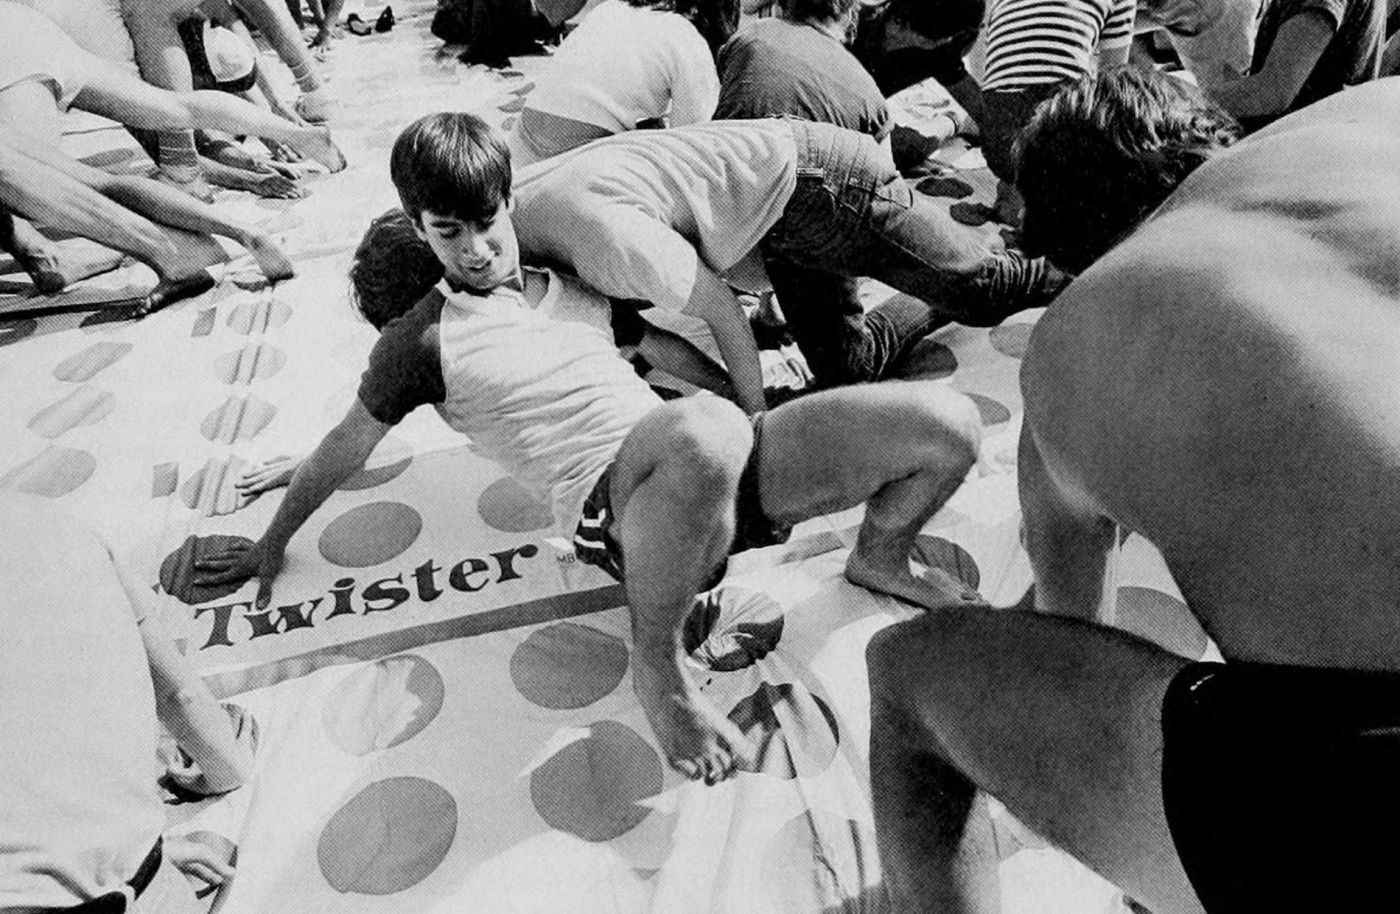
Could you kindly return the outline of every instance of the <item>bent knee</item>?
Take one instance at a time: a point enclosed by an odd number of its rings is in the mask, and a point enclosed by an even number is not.
[[[676,475],[687,488],[701,492],[717,489],[728,490],[736,486],[750,455],[753,445],[753,429],[746,415],[731,402],[715,397],[702,396],[673,402],[658,410],[657,423],[652,431],[659,458],[658,468]]]
[[[896,427],[905,429],[922,447],[924,458],[967,471],[976,463],[980,449],[982,432],[981,412],[969,397],[946,387],[922,384],[917,397],[905,407]]]

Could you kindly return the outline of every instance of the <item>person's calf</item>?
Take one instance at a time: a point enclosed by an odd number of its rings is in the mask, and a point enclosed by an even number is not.
[[[980,414],[969,399],[949,392],[931,389],[917,389],[918,396],[891,413],[890,427],[899,430],[899,440],[890,442],[887,451],[893,457],[887,481],[868,499],[866,514],[844,573],[851,582],[932,610],[984,602],[975,590],[941,569],[927,565],[916,572],[909,563],[916,535],[960,486],[977,461],[980,447]]]

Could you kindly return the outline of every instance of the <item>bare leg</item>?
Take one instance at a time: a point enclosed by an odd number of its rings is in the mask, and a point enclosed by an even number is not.
[[[970,799],[971,784],[1001,800],[1020,820],[1137,898],[1156,914],[1199,914],[1201,909],[1177,857],[1162,809],[1160,708],[1168,684],[1186,661],[1123,632],[1026,611],[974,609],[935,613],[879,632],[868,649],[873,715],[871,761],[879,849],[898,912],[983,913],[998,910],[995,882],[978,804]]]
[[[111,271],[121,265],[124,255],[116,251],[97,249],[75,257],[43,235],[25,220],[12,214],[0,207],[0,248],[10,253],[30,277],[38,291],[45,294],[57,293],[73,282]]]
[[[614,532],[622,545],[635,648],[634,688],[668,762],[682,774],[712,782],[726,778],[735,769],[735,752],[744,752],[747,744],[738,729],[701,695],[685,671],[680,626],[713,569],[727,556],[734,532],[736,487],[752,446],[752,432],[743,412],[731,403],[712,397],[694,397],[666,403],[644,418],[626,439],[614,465],[611,500],[618,515]]]
[[[1035,574],[1037,608],[1053,614],[1106,624],[1114,622],[1116,593],[1117,524],[1098,510],[1087,496],[1073,492],[1067,479],[1056,482],[1049,472],[1028,423],[1020,436],[1018,463],[1018,484],[1024,517],[1023,538]]]
[[[141,77],[152,86],[178,93],[189,93],[195,88],[190,60],[177,28],[180,22],[197,14],[198,0],[122,0],[122,16],[132,40]],[[210,201],[213,193],[200,171],[193,134],[188,127],[161,129],[159,137],[159,180],[200,200]]]
[[[87,55],[92,77],[75,99],[75,107],[105,116],[134,127],[156,130],[203,128],[257,136],[283,143],[319,162],[333,172],[345,168],[345,159],[331,139],[329,130],[323,127],[294,124],[264,109],[222,92],[206,91],[175,93],[159,89],[92,55]],[[84,53],[75,47],[74,53]]]
[[[969,399],[930,381],[837,387],[783,405],[765,416],[760,454],[760,487],[765,513],[778,520],[792,522],[866,503],[867,511],[845,572],[853,583],[930,608],[962,605],[980,598],[939,569],[923,569],[916,575],[910,567],[910,549],[921,528],[958,488],[977,459],[981,419]]]

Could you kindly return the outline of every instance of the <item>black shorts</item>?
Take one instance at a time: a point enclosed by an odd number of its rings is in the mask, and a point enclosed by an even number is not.
[[[1395,894],[1393,870],[1400,861],[1400,673],[1300,668],[1231,662],[1191,664],[1173,679],[1163,703],[1163,801],[1174,844],[1199,899],[1210,914],[1379,910],[1376,901]]]
[[[736,496],[735,536],[728,554],[787,542],[793,527],[775,522],[764,514],[761,505],[758,472],[758,464],[763,412],[752,415],[753,445],[741,475]],[[575,530],[573,545],[575,553],[581,561],[602,568],[620,582],[624,577],[624,566],[621,546],[610,533],[614,522],[611,500],[610,488],[614,463],[605,470],[586,499],[580,521]],[[723,578],[727,568],[727,558],[715,567],[701,590],[708,590],[718,585]]]

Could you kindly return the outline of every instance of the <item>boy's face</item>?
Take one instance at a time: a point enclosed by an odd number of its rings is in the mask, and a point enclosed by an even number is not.
[[[442,215],[426,209],[421,212],[421,223],[414,227],[420,238],[427,242],[444,268],[449,285],[478,292],[488,292],[500,285],[515,278],[519,272],[519,248],[511,217],[512,203],[502,203],[488,222],[468,222],[452,216]]]

